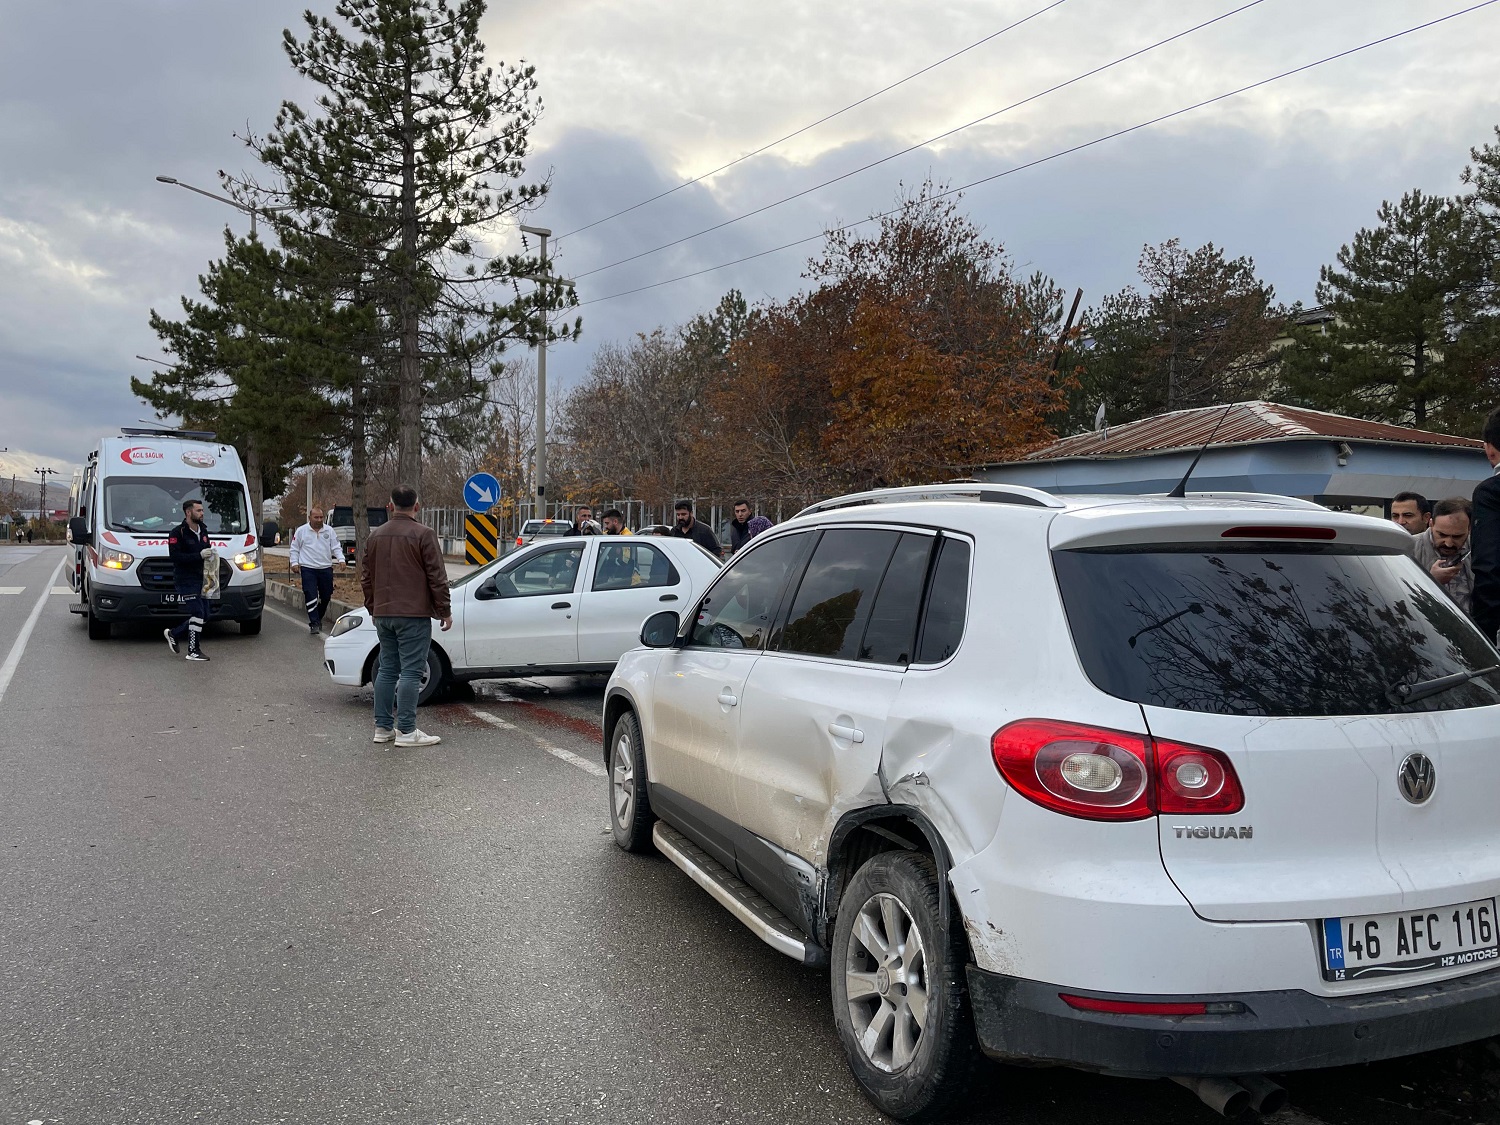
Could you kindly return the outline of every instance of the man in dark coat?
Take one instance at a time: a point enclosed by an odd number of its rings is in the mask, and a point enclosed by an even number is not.
[[[688,538],[693,540],[716,559],[721,557],[721,547],[717,537],[709,526],[696,520],[692,502],[688,500],[680,500],[674,505],[675,523],[668,534],[672,537]]]
[[[179,653],[179,642],[185,634],[188,642],[187,661],[205,662],[210,659],[201,652],[200,640],[202,631],[210,613],[208,601],[204,596],[204,565],[217,556],[203,521],[204,509],[201,500],[190,499],[183,502],[184,521],[169,533],[168,541],[169,553],[174,569],[174,588],[188,616],[187,620],[163,632],[173,654]]]
[[[1472,617],[1490,642],[1495,642],[1500,631],[1500,476],[1492,475],[1477,485],[1473,493],[1473,514],[1474,524],[1470,539],[1473,576],[1473,598]],[[1485,453],[1492,466],[1500,466],[1500,407],[1486,419],[1482,433]]]

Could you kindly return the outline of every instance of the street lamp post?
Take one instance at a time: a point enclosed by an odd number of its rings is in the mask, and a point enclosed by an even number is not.
[[[537,509],[536,518],[546,518],[547,455],[546,450],[546,368],[548,326],[546,302],[546,285],[553,284],[572,286],[572,282],[552,276],[547,258],[547,241],[553,232],[548,228],[520,225],[520,231],[538,236],[540,240],[539,257],[544,272],[537,275],[521,275],[526,279],[539,283],[543,288],[543,326],[538,345],[536,421],[535,484]]]
[[[185,183],[174,177],[159,175],[155,177],[158,182],[180,187],[233,207],[249,215],[251,238],[256,237],[256,219],[259,212],[269,213],[294,209],[288,206],[266,207],[258,208],[218,194]]]

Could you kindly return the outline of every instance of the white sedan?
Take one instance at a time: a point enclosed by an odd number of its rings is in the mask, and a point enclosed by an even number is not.
[[[643,620],[664,609],[681,610],[693,604],[716,574],[721,563],[691,540],[665,537],[589,536],[540,540],[451,582],[453,626],[446,634],[435,628],[418,703],[429,703],[447,683],[490,678],[611,671],[622,653],[638,645]],[[324,646],[325,665],[335,683],[356,687],[373,681],[379,645],[371,615],[362,608],[340,616]]]

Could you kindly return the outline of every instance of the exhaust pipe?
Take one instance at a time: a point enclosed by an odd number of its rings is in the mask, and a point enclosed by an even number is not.
[[[1235,1080],[1223,1077],[1171,1076],[1171,1080],[1194,1093],[1206,1105],[1225,1117],[1236,1118],[1245,1114],[1252,1107],[1252,1094]]]
[[[1252,1108],[1258,1113],[1264,1115],[1272,1115],[1279,1112],[1287,1106],[1289,1099],[1287,1092],[1276,1083],[1263,1075],[1237,1076],[1234,1080],[1244,1087],[1250,1096]]]

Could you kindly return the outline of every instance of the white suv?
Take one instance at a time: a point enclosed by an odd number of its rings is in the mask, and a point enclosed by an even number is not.
[[[1500,1033],[1500,957],[1495,918],[1500,862],[1500,655],[1407,556],[1408,534],[1393,524],[1271,496],[1057,497],[1022,487],[972,484],[866,494],[821,504],[757,539],[726,567],[684,620],[658,613],[609,680],[603,721],[615,840],[629,851],[660,850],[774,948],[810,964],[829,964],[835,1022],[856,1078],[880,1109],[904,1120],[936,1116],[960,1095],[978,1055],[1180,1080],[1220,1109],[1272,1109],[1285,1097],[1265,1073],[1347,1064],[1434,1049]]]

